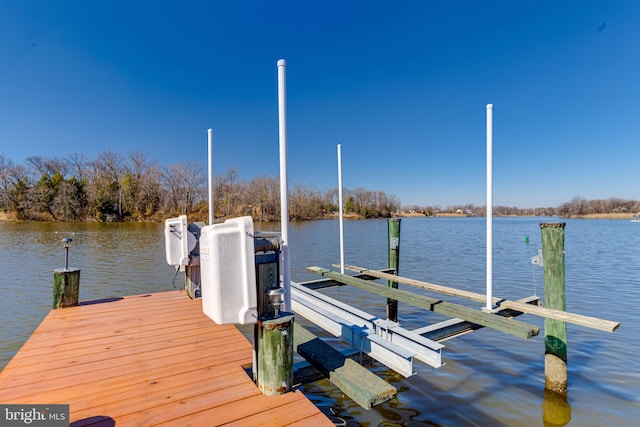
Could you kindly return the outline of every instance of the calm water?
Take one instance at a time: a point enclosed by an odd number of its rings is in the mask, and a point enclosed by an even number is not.
[[[636,320],[640,297],[640,225],[620,220],[569,220],[565,229],[567,310],[622,322],[621,328],[613,334],[568,325],[569,389],[568,402],[559,402],[544,394],[544,344],[541,336],[528,341],[486,329],[444,343],[444,366],[436,370],[416,363],[419,373],[405,380],[380,366],[372,368],[399,389],[396,399],[365,412],[325,380],[305,387],[305,391],[322,409],[331,410],[350,425],[507,426],[563,425],[586,426],[637,425],[640,418],[640,365],[637,354],[640,345],[640,328]],[[0,223],[0,259],[4,273],[0,278],[1,303],[0,368],[4,366],[49,311],[53,270],[64,266],[63,237],[72,237],[69,266],[81,268],[81,296],[84,300],[173,289],[174,269],[165,264],[162,224]],[[408,218],[402,219],[400,274],[435,283],[484,293],[485,227],[484,219]],[[512,218],[494,221],[494,295],[514,299],[534,294],[542,295],[542,269],[529,263],[541,245],[539,223],[550,219]],[[317,278],[304,267],[314,265],[330,268],[338,259],[338,221],[319,221],[290,225],[292,278],[298,282]],[[364,220],[345,222],[345,262],[371,268],[386,268],[386,220]],[[374,314],[384,316],[384,299],[342,286],[325,292]],[[442,320],[441,316],[400,305],[400,322],[409,329]],[[543,321],[527,314],[519,319],[542,326]],[[184,283],[182,274],[175,279],[178,284]]]

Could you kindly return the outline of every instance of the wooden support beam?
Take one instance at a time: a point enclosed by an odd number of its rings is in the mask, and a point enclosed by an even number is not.
[[[330,381],[339,388],[355,402],[367,410],[394,397],[397,393],[397,389],[367,369],[344,355],[298,324],[294,322],[294,349],[312,365],[328,377]]]
[[[485,303],[486,295],[448,287],[427,282],[417,280],[382,272],[377,270],[372,270],[367,268],[350,265],[345,265],[345,269],[363,274],[367,274],[381,279],[390,280],[394,280],[401,283],[428,290],[444,294],[463,298]]]
[[[599,330],[607,332],[613,332],[620,327],[620,323],[604,319],[572,313],[561,310],[521,303],[516,301],[504,300],[497,303],[499,307],[512,309],[526,313],[532,314],[551,319],[560,320],[585,327]]]
[[[391,288],[345,275],[318,267],[307,267],[307,270],[323,276],[328,277],[373,293],[418,307],[426,309],[456,318],[461,319],[523,338],[529,339],[539,333],[539,327],[518,321],[504,318],[490,313],[483,312],[459,305],[401,290]]]
[[[607,332],[613,332],[620,327],[620,323],[618,322],[568,312],[515,301],[502,299],[494,297],[492,302],[501,308],[506,308],[551,319],[559,320],[589,328],[601,330]],[[486,296],[485,295],[412,279],[352,265],[345,265],[345,269],[363,274],[367,274],[382,279],[389,280],[393,279],[397,282],[432,291],[444,294],[463,298],[485,303]]]
[[[412,332],[437,342],[445,341],[474,331],[482,328],[482,326],[459,319],[454,318],[413,330]],[[494,314],[507,318],[511,318],[524,314],[517,310],[497,308],[493,310]],[[531,296],[517,301],[518,302],[531,305],[539,303],[540,297]]]

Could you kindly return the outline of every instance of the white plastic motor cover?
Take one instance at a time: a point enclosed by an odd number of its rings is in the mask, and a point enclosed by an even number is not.
[[[187,215],[180,215],[179,217],[166,219],[164,231],[165,239],[165,244],[166,260],[169,265],[182,266],[189,265],[189,254],[194,249],[197,242],[195,236],[188,230]]]
[[[200,248],[202,301],[203,312],[215,322],[219,324],[246,324],[257,323],[257,305],[253,222],[250,216],[227,219],[224,223],[206,226],[201,229]]]

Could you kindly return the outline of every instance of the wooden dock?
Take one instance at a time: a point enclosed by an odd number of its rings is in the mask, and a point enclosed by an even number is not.
[[[242,367],[252,362],[252,345],[234,326],[218,326],[201,312],[201,299],[191,300],[181,290],[88,302],[77,306],[51,311],[28,340],[0,374],[0,401],[4,404],[69,404],[71,426],[130,426],[169,425],[173,426],[258,425],[281,426],[289,425],[334,426],[332,422],[299,391],[272,397],[262,395]]]

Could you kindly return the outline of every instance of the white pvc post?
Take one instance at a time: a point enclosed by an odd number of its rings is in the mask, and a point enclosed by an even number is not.
[[[208,131],[208,195],[209,217],[209,225],[214,224],[214,188],[213,165],[213,129],[209,128]]]
[[[343,195],[342,172],[341,145],[342,144],[338,144],[337,147],[338,169],[338,187],[339,209],[339,227],[340,249],[340,258],[341,274],[344,274],[344,243],[343,212]]]
[[[486,264],[486,302],[485,309],[490,311],[493,307],[492,296],[492,243],[493,231],[492,227],[493,205],[493,188],[492,165],[492,153],[493,149],[492,132],[492,118],[493,104],[486,104],[486,148],[487,152],[486,157],[487,180],[486,187]]]
[[[286,62],[283,58],[277,61],[278,73],[278,102],[279,124],[280,183],[281,209],[281,232],[282,246],[281,250],[282,262],[282,277],[283,287],[285,291],[283,311],[291,311],[290,265],[289,260],[289,238],[288,234],[289,216],[288,184],[287,167],[287,138],[286,115]]]

